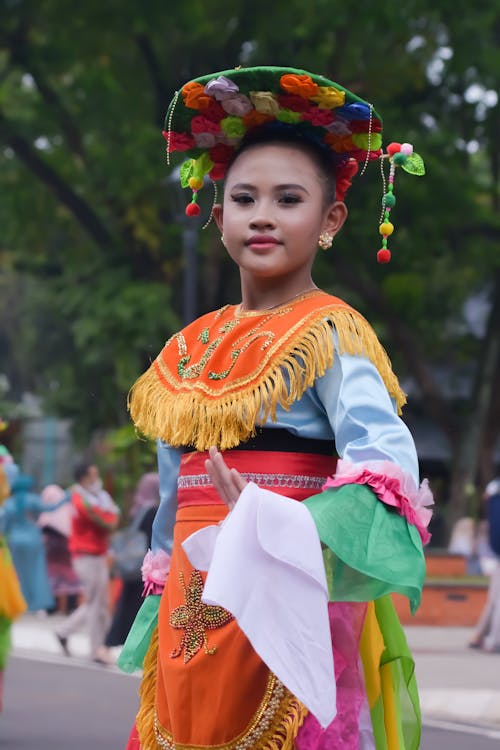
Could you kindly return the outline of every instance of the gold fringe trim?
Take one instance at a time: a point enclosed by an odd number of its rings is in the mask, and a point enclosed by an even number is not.
[[[144,659],[143,670],[143,675],[139,692],[140,698],[140,707],[136,717],[136,725],[140,741],[141,750],[157,750],[157,745],[155,733],[155,725],[156,707],[155,703],[156,695],[157,666],[158,644],[158,628],[156,628],[152,635],[150,645]]]
[[[255,434],[256,421],[264,423],[270,417],[275,422],[277,404],[287,410],[333,363],[334,353],[332,326],[337,333],[339,353],[367,357],[376,367],[391,397],[395,399],[399,414],[407,400],[393,371],[389,358],[368,322],[353,309],[335,309],[319,310],[318,317],[289,341],[285,351],[274,356],[256,383],[250,374],[248,385],[218,396],[215,390],[212,397],[194,388],[177,391],[175,383],[169,390],[159,379],[155,363],[136,381],[129,394],[129,407],[132,419],[139,431],[152,438],[159,438],[176,447],[191,445],[201,452],[214,445],[223,450],[230,449]]]
[[[264,735],[258,743],[259,750],[293,750],[296,737],[308,713],[308,711],[302,703],[291,694],[287,708],[287,712],[278,726]]]

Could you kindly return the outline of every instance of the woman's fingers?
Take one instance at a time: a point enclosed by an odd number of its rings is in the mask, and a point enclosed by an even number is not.
[[[223,501],[227,504],[230,509],[235,505],[241,492],[245,487],[247,482],[236,469],[229,469],[222,455],[214,446],[209,449],[209,458],[205,463],[207,471],[214,486]]]

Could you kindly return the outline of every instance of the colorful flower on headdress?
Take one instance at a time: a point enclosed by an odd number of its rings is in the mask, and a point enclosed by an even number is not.
[[[224,179],[227,169],[227,163],[215,163],[213,167],[208,174],[210,178],[214,181],[218,181]]]
[[[210,96],[221,102],[233,96],[239,92],[239,88],[237,84],[224,76],[220,76],[212,80],[207,83],[204,88],[204,92]]]
[[[214,122],[218,123],[227,116],[226,112],[223,108],[220,103],[212,99],[210,103],[207,107],[203,109],[203,116],[208,119],[212,120]]]
[[[220,125],[208,119],[202,115],[198,115],[193,117],[191,121],[191,131],[193,134],[200,133],[216,133],[220,132]]]
[[[301,113],[286,109],[283,109],[278,111],[276,115],[276,119],[282,122],[292,124],[296,124],[302,120],[302,115]]]
[[[241,118],[237,117],[230,116],[223,119],[219,124],[224,134],[230,138],[242,138],[246,131],[246,128]]]
[[[201,132],[203,133],[195,133],[194,138],[195,143],[198,148],[209,149],[217,143],[217,136],[213,133]]]
[[[353,177],[355,176],[358,171],[358,163],[354,160],[350,159],[339,166],[336,171],[336,201],[343,201],[347,191],[351,185]]]
[[[370,106],[361,102],[355,102],[343,106],[339,108],[336,114],[348,120],[361,119],[369,120],[371,112]]]
[[[367,150],[369,149],[375,151],[380,149],[382,144],[382,138],[380,133],[370,133],[372,134],[366,133],[354,133],[352,136],[352,141],[357,148]]]
[[[281,88],[288,93],[297,95],[306,99],[310,99],[318,93],[319,86],[307,75],[291,74],[284,74],[280,79]]]
[[[310,97],[312,101],[316,102],[319,108],[330,109],[343,106],[345,102],[345,92],[329,86],[327,87],[318,87],[318,93]]]
[[[248,131],[249,130],[253,129],[273,120],[275,118],[271,115],[265,114],[254,109],[243,117],[243,122]]]
[[[334,114],[330,110],[324,109],[320,109],[319,107],[313,106],[302,112],[302,118],[310,122],[315,126],[326,127],[334,122]]]
[[[309,102],[305,99],[295,94],[282,94],[278,96],[278,101],[280,105],[283,109],[290,109],[294,111],[303,112],[311,108]]]
[[[186,84],[182,89],[182,95],[185,106],[193,109],[202,110],[207,108],[213,101],[213,99],[205,93],[205,86],[193,81]]]
[[[168,144],[168,148],[170,152],[179,151],[181,152],[190,149],[195,145],[194,138],[190,135],[186,133],[180,133],[171,131],[170,134],[166,131],[161,131]]]
[[[353,133],[368,133],[368,120],[351,120],[349,123],[350,131]],[[372,120],[371,133],[381,133],[382,129],[381,123],[378,119],[374,118]]]
[[[210,148],[209,155],[214,164],[223,163],[227,164],[232,157],[234,153],[234,148],[223,143],[219,143],[212,148]]]
[[[252,103],[248,97],[242,94],[238,94],[222,101],[222,108],[230,115],[242,117],[250,112],[253,108]]]
[[[323,137],[324,142],[328,144],[332,149],[338,153],[342,153],[350,151],[354,148],[354,145],[350,135],[338,136],[332,133],[328,133]]]
[[[275,95],[268,91],[252,91],[249,95],[255,109],[259,113],[275,117],[280,108]]]
[[[331,133],[338,136],[343,135],[348,135],[352,132],[350,127],[350,123],[336,116],[334,121],[329,125],[324,128]]]

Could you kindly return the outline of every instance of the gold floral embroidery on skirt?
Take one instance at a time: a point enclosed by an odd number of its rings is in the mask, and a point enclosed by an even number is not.
[[[233,618],[231,614],[222,607],[209,605],[202,602],[202,595],[204,586],[201,573],[197,570],[192,571],[189,584],[186,588],[183,572],[179,572],[179,579],[185,595],[186,603],[176,608],[171,612],[169,620],[171,627],[184,631],[179,646],[170,653],[170,658],[176,658],[184,652],[184,663],[186,663],[198,653],[202,646],[207,655],[214,655],[218,649],[216,645],[211,648],[208,646],[206,630],[215,630],[229,623]]]

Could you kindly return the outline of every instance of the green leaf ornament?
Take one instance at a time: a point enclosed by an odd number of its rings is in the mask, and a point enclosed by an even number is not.
[[[425,167],[424,162],[421,156],[417,153],[413,152],[401,166],[407,173],[419,176],[425,175]]]
[[[189,179],[193,176],[194,166],[195,162],[194,159],[189,159],[182,164],[179,171],[180,181],[182,187],[187,189]]]

